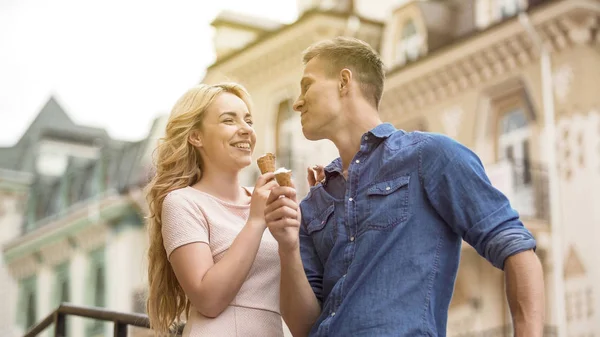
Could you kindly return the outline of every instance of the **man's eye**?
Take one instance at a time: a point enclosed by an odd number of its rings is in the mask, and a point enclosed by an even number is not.
[[[254,125],[253,124],[253,121],[252,120],[249,120],[245,122],[250,126]]]
[[[223,121],[225,123],[230,124],[234,122],[233,119],[227,119]]]

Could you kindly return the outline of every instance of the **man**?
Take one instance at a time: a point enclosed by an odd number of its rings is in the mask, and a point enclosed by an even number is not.
[[[536,243],[505,196],[491,185],[477,156],[467,148],[443,135],[419,132],[407,133],[381,121],[378,115],[378,106],[383,92],[384,72],[381,60],[370,46],[356,39],[339,37],[310,46],[303,55],[305,67],[301,83],[301,94],[293,106],[301,115],[303,133],[309,140],[330,139],[336,146],[341,156],[325,168],[325,179],[314,187],[300,205],[300,218],[293,188],[279,187],[272,190],[265,212],[267,225],[278,242],[281,262],[281,312],[294,336],[445,336],[448,310],[459,262],[462,239],[474,247],[480,255],[505,272],[507,294],[516,336],[543,336],[544,286],[541,265],[534,252]]]

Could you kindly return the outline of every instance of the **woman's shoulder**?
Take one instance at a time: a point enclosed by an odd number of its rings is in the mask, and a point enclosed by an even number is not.
[[[168,204],[194,204],[198,205],[202,203],[203,199],[205,198],[203,194],[199,191],[195,191],[192,187],[187,186],[185,187],[176,189],[169,192],[166,196],[163,203]]]

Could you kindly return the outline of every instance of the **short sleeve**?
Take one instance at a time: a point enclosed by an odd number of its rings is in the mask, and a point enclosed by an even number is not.
[[[209,234],[207,221],[197,205],[180,194],[174,193],[169,193],[164,199],[162,207],[162,232],[164,247],[169,258],[171,253],[177,248],[190,243],[199,242],[209,243]]]

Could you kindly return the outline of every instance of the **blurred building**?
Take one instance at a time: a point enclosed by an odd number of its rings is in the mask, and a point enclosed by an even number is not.
[[[548,337],[557,334],[556,298],[563,298],[567,336],[600,336],[600,258],[596,242],[600,241],[600,209],[594,206],[600,195],[600,97],[595,91],[600,75],[600,0],[456,0],[434,1],[298,0],[299,19],[288,25],[225,11],[214,20],[216,60],[208,69],[203,82],[237,81],[247,86],[254,100],[255,127],[258,137],[255,157],[265,152],[275,152],[281,165],[293,169],[300,196],[308,192],[304,175],[306,165],[327,164],[338,155],[334,146],[326,141],[308,142],[301,133],[299,116],[290,109],[298,94],[302,68],[300,53],[313,42],[343,34],[365,40],[380,52],[388,70],[381,110],[382,119],[408,131],[419,130],[444,133],[472,148],[481,158],[494,184],[505,192],[539,242],[537,252],[543,262],[546,279]],[[0,255],[0,336],[17,336],[47,315],[62,301],[128,312],[144,312],[146,234],[143,225],[145,210],[141,189],[148,179],[151,152],[166,120],[158,119],[144,140],[129,143],[112,139],[103,130],[74,124],[55,99],[50,99],[15,146],[0,149]],[[505,299],[503,276],[465,243],[448,323],[448,336],[510,336],[510,312]],[[519,11],[527,12],[532,25],[551,50],[553,84],[542,80],[540,54],[525,23],[515,16]],[[69,318],[69,336],[110,335],[111,326]],[[548,170],[549,151],[557,154],[558,208],[550,208],[549,188],[553,170]],[[555,103],[556,143],[548,144],[543,101]],[[252,185],[258,173],[254,164],[245,171],[245,183]],[[558,209],[559,227],[552,236],[550,214]]]
[[[594,206],[600,196],[600,99],[596,91],[600,70],[600,2],[596,0],[540,0],[352,1],[298,0],[299,18],[287,26],[225,13],[214,20],[216,60],[207,70],[204,82],[237,81],[248,87],[254,101],[255,128],[258,136],[255,156],[274,151],[281,165],[294,169],[301,195],[307,192],[305,166],[327,163],[338,155],[335,148],[327,142],[308,142],[302,135],[298,114],[291,111],[292,103],[299,93],[299,82],[302,73],[301,52],[312,43],[339,35],[353,36],[368,42],[379,51],[388,69],[385,91],[381,105],[381,118],[407,131],[420,130],[447,134],[473,149],[481,158],[494,184],[508,195],[526,225],[538,239],[537,252],[545,268],[547,335],[556,335],[564,325],[568,336],[600,336],[600,255],[596,244],[600,241],[600,210]],[[508,336],[511,332],[509,307],[504,297],[504,274],[484,260],[465,243],[448,324],[449,336]],[[554,104],[556,143],[548,144],[544,113],[550,106]],[[544,74],[540,61],[540,49],[534,40],[538,35],[550,50],[552,67]],[[550,208],[549,186],[558,186],[557,206]],[[556,153],[557,170],[548,170],[550,153]],[[258,173],[251,167],[245,175],[249,184]],[[516,16],[525,11],[533,29]],[[552,213],[557,219],[553,237],[549,220]],[[542,80],[548,74],[554,81]],[[559,317],[566,317],[562,326]],[[565,300],[563,306],[557,298]]]
[[[0,148],[0,213],[2,256],[0,267],[0,336],[17,336],[44,318],[63,301],[79,305],[104,307],[123,312],[144,312],[146,234],[143,227],[145,210],[141,189],[148,179],[150,154],[154,147],[157,133],[164,128],[163,119],[157,119],[147,138],[138,142],[127,142],[111,139],[104,130],[75,124],[53,97],[42,109],[19,141],[11,148]],[[102,336],[112,334],[112,324],[68,317],[67,322],[69,336]]]

